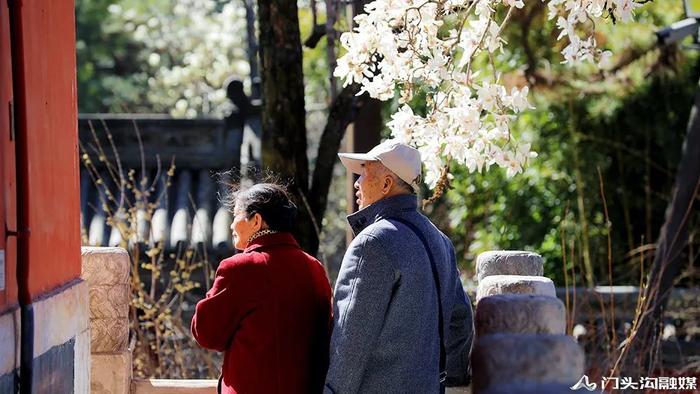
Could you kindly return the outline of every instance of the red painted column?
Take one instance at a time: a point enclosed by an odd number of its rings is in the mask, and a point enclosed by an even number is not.
[[[20,292],[27,291],[19,297],[30,297],[29,301],[80,276],[79,173],[78,164],[75,35],[74,4],[72,0],[17,1],[17,30],[11,44],[19,49],[12,53],[20,58],[15,58],[14,92],[17,108],[18,179],[21,199],[18,203],[20,224],[25,226],[29,236],[20,240]],[[21,283],[26,280],[26,287]]]
[[[17,247],[16,194],[15,139],[13,135],[11,114],[13,107],[12,78],[12,69],[9,20],[9,10],[7,2],[0,2],[0,188],[1,192],[0,197],[0,259],[4,259],[4,265],[0,264],[0,314],[16,306],[17,302],[16,259]]]
[[[20,308],[20,346],[19,385],[21,392],[86,392],[89,367],[85,362],[89,353],[89,321],[87,283],[81,281],[79,170],[78,165],[75,38],[74,4],[72,0],[13,0],[4,4],[9,4],[9,20],[11,59],[11,92],[14,100],[16,201],[17,213],[17,291]],[[16,371],[0,376],[0,390],[16,385]],[[10,324],[3,329],[14,329]]]

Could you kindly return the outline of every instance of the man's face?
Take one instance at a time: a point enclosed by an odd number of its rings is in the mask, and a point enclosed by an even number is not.
[[[357,203],[360,210],[376,202],[384,197],[386,195],[381,191],[385,183],[386,172],[385,168],[380,162],[372,161],[366,161],[362,166],[362,171],[360,176],[354,184],[354,188],[356,189]]]

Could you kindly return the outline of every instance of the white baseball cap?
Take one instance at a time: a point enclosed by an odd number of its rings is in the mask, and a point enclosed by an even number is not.
[[[420,186],[421,178],[421,161],[420,154],[417,149],[393,139],[389,139],[376,146],[366,153],[337,153],[342,163],[347,169],[356,174],[361,174],[362,170],[362,164],[367,161],[379,161],[386,167],[404,181],[413,187],[414,191],[418,191]]]

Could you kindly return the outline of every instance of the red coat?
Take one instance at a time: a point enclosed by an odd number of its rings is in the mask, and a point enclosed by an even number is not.
[[[222,392],[226,394],[241,393],[321,393],[328,365],[328,351],[332,319],[331,290],[324,268],[316,259],[303,252],[290,233],[277,233],[262,236],[256,239],[242,252],[222,261],[217,269],[215,281],[205,298],[197,304],[191,327],[195,339],[203,347],[224,352]]]

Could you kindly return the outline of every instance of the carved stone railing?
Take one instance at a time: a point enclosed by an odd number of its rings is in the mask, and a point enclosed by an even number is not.
[[[128,252],[122,248],[102,247],[82,247],[82,277],[89,285],[89,307],[91,338],[91,393],[129,394],[132,377],[132,358],[131,351],[128,347],[130,286],[129,281],[130,265]]]

